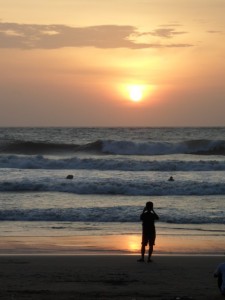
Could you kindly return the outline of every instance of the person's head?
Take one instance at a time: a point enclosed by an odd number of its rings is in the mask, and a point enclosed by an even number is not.
[[[153,202],[150,201],[146,203],[146,209],[149,211],[153,210]]]

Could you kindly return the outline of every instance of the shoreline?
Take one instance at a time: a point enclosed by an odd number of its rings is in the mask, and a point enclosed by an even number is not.
[[[91,300],[104,299],[111,299],[140,300],[144,299],[165,300],[185,299],[186,300],[220,300],[221,296],[217,287],[217,280],[213,277],[213,273],[218,264],[224,260],[220,257],[214,256],[153,256],[153,263],[138,263],[136,259],[140,257],[136,255],[100,255],[96,256],[76,255],[22,255],[0,255],[0,259],[1,271],[0,269],[1,281],[0,296],[2,300],[11,299],[58,300],[69,299]]]

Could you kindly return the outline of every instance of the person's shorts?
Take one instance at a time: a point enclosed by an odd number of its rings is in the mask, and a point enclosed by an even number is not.
[[[148,244],[150,245],[154,245],[155,243],[156,236],[155,232],[150,232],[152,233],[143,233],[142,238],[142,245],[147,246]]]

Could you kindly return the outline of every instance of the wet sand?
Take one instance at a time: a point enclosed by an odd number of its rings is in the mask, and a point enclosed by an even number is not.
[[[6,236],[1,236],[0,241],[0,255],[5,255],[9,254],[16,255],[20,254],[27,255],[45,254],[56,255],[67,255],[104,254],[118,254],[122,255],[127,254],[139,254],[141,246],[141,235],[107,235],[95,236],[88,235],[84,236]],[[204,255],[225,255],[225,238],[210,236],[211,237],[179,235],[181,236],[159,236],[158,235],[154,249],[154,254],[161,255],[199,254]]]

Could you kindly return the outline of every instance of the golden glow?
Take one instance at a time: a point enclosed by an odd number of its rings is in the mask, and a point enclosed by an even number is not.
[[[143,101],[147,99],[152,93],[155,88],[155,86],[151,85],[135,83],[128,83],[130,84],[125,83],[123,84],[121,84],[119,88],[120,92],[124,97],[126,99],[131,101],[135,103],[138,103]]]
[[[127,243],[128,243],[127,247],[129,251],[134,253],[139,251],[141,246],[140,247],[141,241],[141,240],[140,236],[139,236],[133,235],[135,236],[128,236]]]
[[[133,85],[128,87],[129,95],[130,99],[135,102],[140,102],[138,101],[142,100],[143,96],[143,87],[139,85]]]

